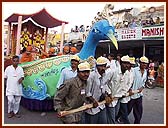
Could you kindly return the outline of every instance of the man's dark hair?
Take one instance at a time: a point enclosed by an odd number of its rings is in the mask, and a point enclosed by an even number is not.
[[[26,52],[26,48],[25,46],[22,50],[22,53]]]
[[[108,56],[115,57],[113,53],[109,53],[111,54],[108,54]]]
[[[19,56],[15,55],[12,57],[12,60],[16,58],[20,59],[19,58]]]
[[[123,55],[119,53],[116,55],[121,57]]]
[[[74,61],[79,63],[79,61],[75,59],[71,59],[71,61]]]

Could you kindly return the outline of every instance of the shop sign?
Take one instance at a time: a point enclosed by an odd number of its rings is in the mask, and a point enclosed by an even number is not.
[[[157,26],[153,27],[148,27],[142,28],[142,38],[148,38],[151,37],[149,38],[154,37],[164,37],[164,26]]]
[[[142,39],[142,35],[141,37],[142,33],[142,27],[137,27],[133,29],[128,28],[124,29],[126,28],[120,29],[116,29],[117,34],[117,38],[119,41],[124,40],[137,40]]]

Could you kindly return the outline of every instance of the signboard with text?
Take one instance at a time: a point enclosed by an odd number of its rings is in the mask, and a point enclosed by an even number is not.
[[[116,29],[117,34],[117,38],[119,41],[126,40],[137,40],[142,39],[142,27],[135,27],[137,28],[130,29],[130,28]]]
[[[143,27],[141,26],[133,28],[125,28],[115,29],[115,36],[118,41],[136,40],[148,39],[152,38],[150,39],[157,38],[163,38],[164,36],[164,25],[160,25],[162,26],[149,26],[141,28]],[[73,32],[73,33],[66,34],[65,39],[65,40],[69,41],[74,40],[80,40],[84,41],[83,38],[83,33],[78,32],[76,33]]]
[[[134,29],[128,28],[126,28],[116,29],[116,37],[118,41],[131,40],[138,40],[148,38],[148,39],[151,38],[161,38],[159,37],[163,38],[164,36],[164,26],[153,26],[151,27],[143,27],[145,28],[139,27],[135,27]]]
[[[153,27],[148,27],[142,28],[142,38],[147,38],[160,37],[164,37],[164,26],[157,26]]]

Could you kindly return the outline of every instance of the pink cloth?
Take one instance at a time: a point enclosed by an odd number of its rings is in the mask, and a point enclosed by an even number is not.
[[[154,63],[150,63],[149,66],[150,67],[154,67]]]

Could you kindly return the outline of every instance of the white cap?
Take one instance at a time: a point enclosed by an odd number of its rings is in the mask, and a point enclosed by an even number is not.
[[[98,57],[96,61],[97,66],[98,65],[102,65],[107,64],[108,60],[107,58],[100,56],[102,57]]]
[[[127,54],[125,57],[124,55],[121,59],[122,62],[130,62],[129,57]]]
[[[135,58],[134,57],[130,57],[129,60],[130,60],[130,64],[135,64]]]
[[[79,64],[78,67],[79,71],[90,71],[91,70],[90,65],[89,63],[85,61],[85,62]]]
[[[144,56],[140,58],[140,62],[149,63],[149,61],[147,57]]]
[[[77,55],[73,55],[69,58],[72,60],[80,61],[80,59]]]

